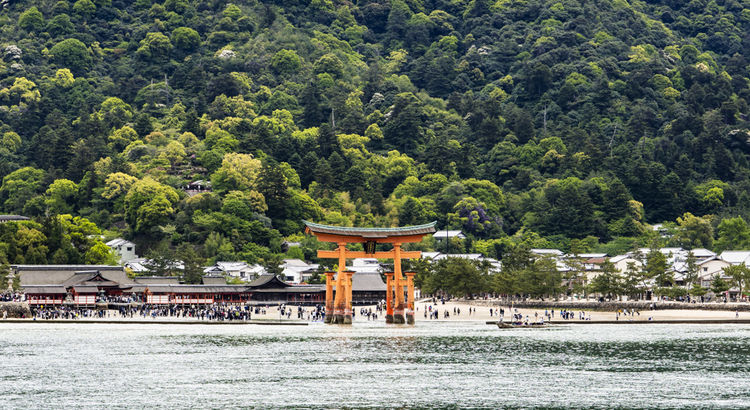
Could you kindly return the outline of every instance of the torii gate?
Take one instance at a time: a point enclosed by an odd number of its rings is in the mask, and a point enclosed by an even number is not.
[[[337,250],[318,250],[318,258],[339,259],[335,282],[336,295],[334,301],[333,294],[334,281],[332,272],[326,272],[326,323],[345,324],[352,324],[352,277],[354,272],[346,270],[346,258],[363,258],[394,259],[394,272],[387,273],[386,323],[414,324],[414,272],[405,272],[408,297],[407,306],[404,306],[404,281],[401,268],[401,259],[421,258],[421,251],[401,251],[401,244],[420,242],[424,236],[435,232],[435,222],[422,225],[393,228],[369,228],[341,227],[318,224],[303,220],[306,226],[306,232],[315,235],[319,241],[337,243]],[[346,249],[347,243],[363,243],[364,251],[351,251]],[[377,243],[389,243],[393,245],[393,249],[389,251],[375,251]],[[394,305],[394,290],[395,292],[395,308]]]

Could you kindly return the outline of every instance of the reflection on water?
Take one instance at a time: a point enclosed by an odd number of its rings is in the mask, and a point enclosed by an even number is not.
[[[168,325],[0,324],[0,408],[109,407],[442,407],[448,406],[498,408],[535,407],[746,407],[750,402],[750,325],[570,325],[539,329],[499,329],[484,324],[420,322],[414,328],[363,322],[349,328],[316,324],[307,327],[285,326],[216,326]]]

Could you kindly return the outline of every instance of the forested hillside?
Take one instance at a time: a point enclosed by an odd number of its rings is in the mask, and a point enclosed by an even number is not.
[[[300,241],[303,219],[339,225],[386,226],[439,221],[438,226],[464,230],[470,238],[459,246],[497,258],[517,244],[615,252],[658,238],[647,225],[664,222],[676,234],[667,240],[687,247],[738,248],[750,246],[750,231],[744,221],[750,216],[750,133],[748,126],[750,31],[750,0],[635,1],[617,0],[360,0],[198,1],[10,0],[0,14],[2,36],[0,78],[0,212],[35,217],[35,222],[0,226],[0,250],[14,263],[80,263],[106,260],[92,234],[133,238],[141,249],[179,249],[183,259],[273,261],[281,257],[283,240]],[[189,196],[183,188],[194,180],[211,180],[213,192]],[[288,256],[312,258],[314,245],[307,239]]]

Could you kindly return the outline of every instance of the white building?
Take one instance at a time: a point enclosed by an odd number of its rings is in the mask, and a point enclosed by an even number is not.
[[[109,247],[118,255],[118,260],[120,264],[124,263],[128,261],[133,260],[138,258],[138,256],[135,252],[135,244],[131,242],[121,238],[117,238],[109,241],[105,244]]]
[[[447,239],[465,239],[466,237],[461,230],[441,230],[434,233],[433,237],[437,242],[441,242]]]
[[[318,264],[309,264],[299,259],[284,259],[281,266],[282,270],[282,274],[287,282],[296,283],[300,283],[308,281],[317,270],[319,266]]]
[[[241,261],[221,261],[204,269],[204,274],[211,276],[233,277],[247,281],[255,279],[261,275],[266,274],[266,269],[262,266],[257,264],[253,265],[249,265],[245,262]]]

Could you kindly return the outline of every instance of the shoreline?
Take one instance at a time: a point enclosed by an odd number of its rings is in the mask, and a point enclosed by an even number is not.
[[[299,321],[286,321],[254,320],[244,321],[236,320],[218,321],[176,320],[132,320],[124,319],[122,320],[108,319],[16,319],[0,319],[0,324],[7,323],[53,323],[57,324],[64,323],[87,324],[147,324],[170,325],[176,324],[195,325],[269,325],[276,326],[280,325],[295,326],[308,326],[309,322]]]

